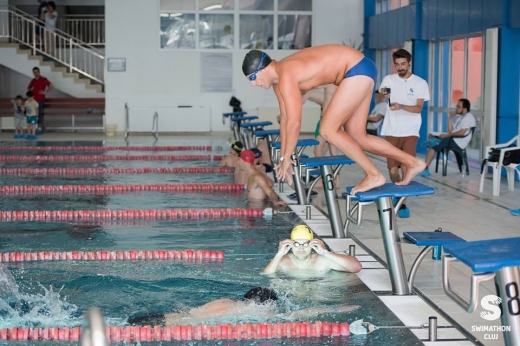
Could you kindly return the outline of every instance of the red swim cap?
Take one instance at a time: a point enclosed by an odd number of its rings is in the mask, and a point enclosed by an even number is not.
[[[243,150],[240,154],[240,159],[245,162],[250,164],[254,163],[255,159],[255,155],[252,150],[246,149],[248,150]]]

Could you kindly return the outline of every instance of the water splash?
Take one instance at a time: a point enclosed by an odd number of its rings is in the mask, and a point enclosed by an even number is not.
[[[5,266],[0,263],[0,329],[15,327],[48,327],[77,326],[82,324],[82,317],[76,305],[68,303],[65,297],[61,297],[61,291],[63,287],[56,291],[51,287],[47,288],[38,284],[43,292],[34,294],[25,294],[20,292],[17,284],[13,276]]]

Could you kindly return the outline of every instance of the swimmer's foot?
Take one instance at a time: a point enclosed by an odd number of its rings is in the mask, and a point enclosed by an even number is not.
[[[396,183],[396,185],[408,185],[412,180],[415,176],[424,171],[426,167],[426,163],[424,161],[417,159],[416,158],[413,166],[407,166],[406,174],[401,182]]]
[[[353,188],[350,194],[354,195],[358,192],[364,192],[380,186],[384,185],[386,181],[385,177],[380,173],[376,176],[368,176],[368,175],[357,185]]]

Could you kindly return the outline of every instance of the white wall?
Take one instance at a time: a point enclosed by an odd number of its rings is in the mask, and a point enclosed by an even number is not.
[[[124,104],[128,101],[131,111],[131,117],[142,117],[147,119],[142,123],[152,123],[152,115],[156,108],[170,108],[174,110],[177,105],[191,105],[195,107],[208,107],[211,115],[210,126],[211,131],[228,131],[228,126],[222,124],[221,113],[232,111],[228,104],[232,93],[200,93],[200,51],[167,51],[159,49],[159,20],[158,1],[149,1],[144,7],[142,0],[125,0],[125,6],[121,6],[120,0],[106,0],[105,6],[106,28],[106,58],[119,57],[126,58],[126,72],[106,72],[106,103],[108,124],[117,124],[119,129],[124,128]],[[363,27],[363,0],[315,0],[313,29],[315,44],[338,43],[360,40]],[[273,91],[253,88],[241,72],[241,63],[247,51],[241,50],[233,50],[233,85],[234,95],[242,101],[242,107],[251,114],[255,114],[257,108],[261,106],[278,106]],[[292,51],[271,51],[270,56],[275,59],[281,59]],[[172,111],[167,116],[183,116]],[[191,119],[187,117],[182,121],[188,125]],[[305,107],[317,107],[310,104]],[[146,128],[141,131],[150,131]]]

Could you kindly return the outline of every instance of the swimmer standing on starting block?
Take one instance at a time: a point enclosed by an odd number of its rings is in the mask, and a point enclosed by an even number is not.
[[[366,191],[384,184],[386,180],[383,175],[365,154],[364,150],[381,156],[393,158],[407,167],[406,174],[398,185],[408,185],[416,175],[424,170],[426,163],[398,149],[383,139],[366,134],[366,123],[369,112],[369,107],[377,77],[377,70],[374,63],[354,48],[341,45],[324,45],[303,49],[277,62],[261,51],[253,50],[246,54],[242,67],[242,71],[252,84],[267,89],[273,86],[280,108],[280,137],[281,143],[280,162],[276,168],[278,178],[291,183],[293,173],[291,156],[295,149],[301,126],[302,90],[310,90],[326,84],[334,84],[338,86],[322,119],[319,134],[328,142],[334,145],[342,152],[357,163],[365,173],[365,178],[353,188],[352,193]]]
[[[332,312],[346,312],[356,310],[360,306],[338,306],[322,308],[310,308],[287,313],[278,313],[275,301],[278,299],[276,292],[268,288],[262,287],[254,287],[245,294],[243,299],[238,301],[226,298],[215,300],[201,306],[190,309],[187,313],[170,313],[162,315],[151,315],[132,318],[128,320],[129,324],[149,325],[163,325],[194,324],[218,318],[233,317],[246,317],[250,316],[256,318],[282,317],[283,319],[292,318],[296,319],[304,317],[309,317]]]

